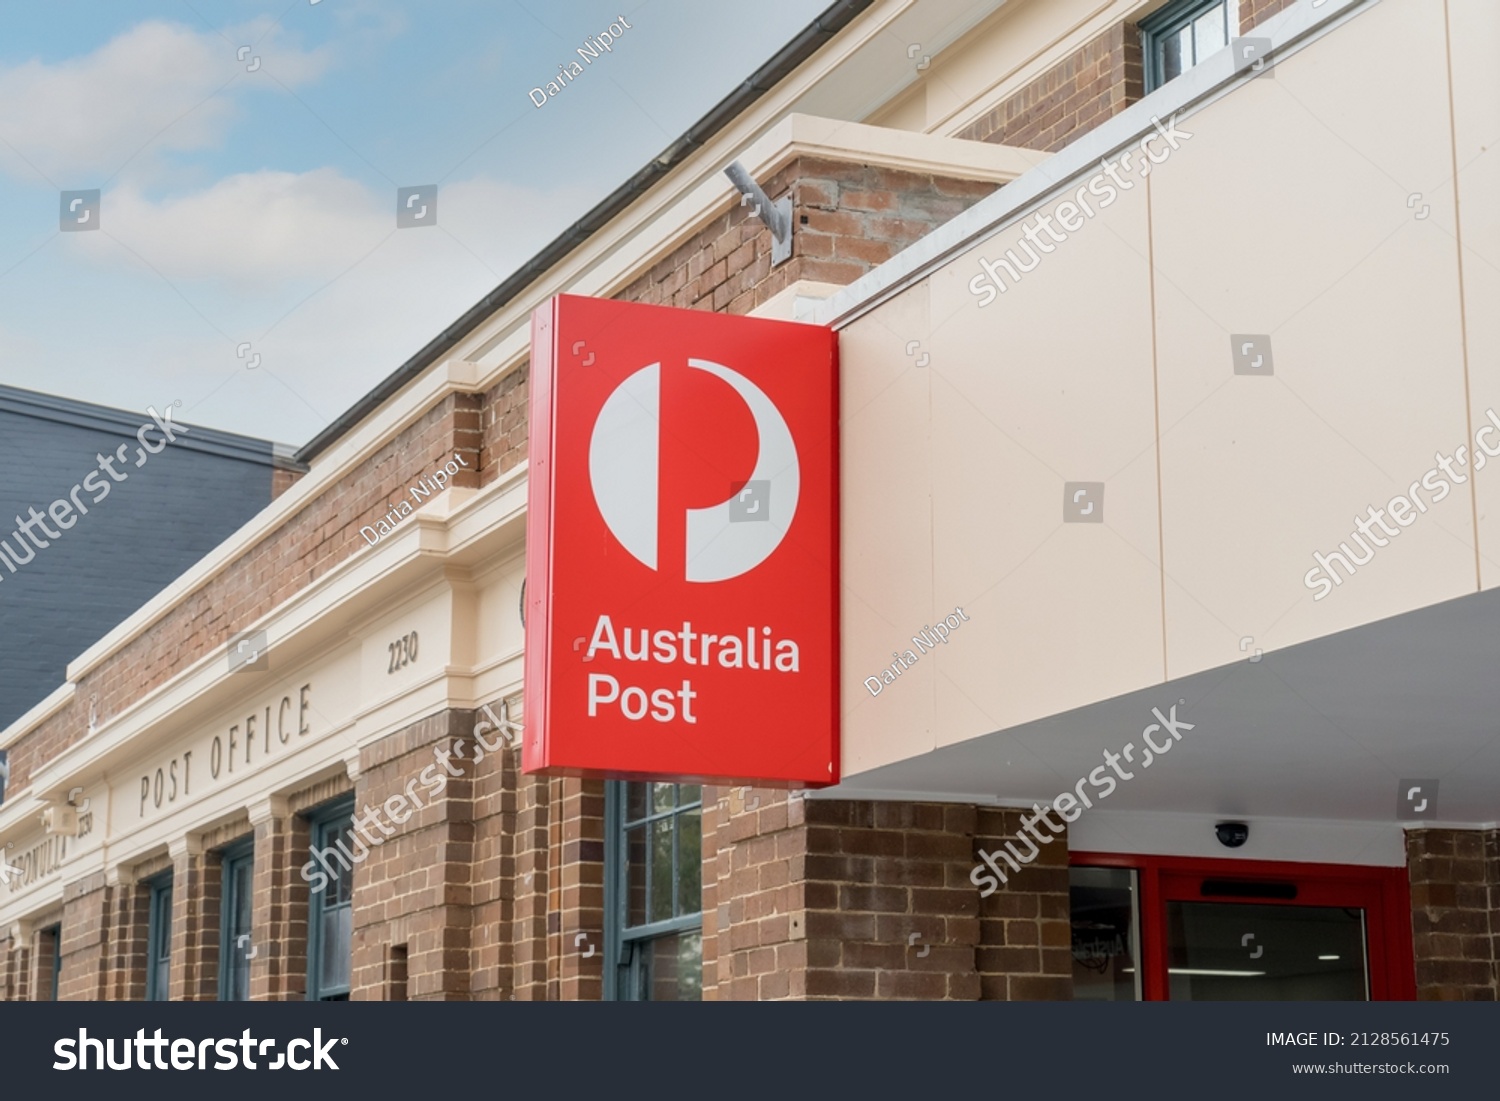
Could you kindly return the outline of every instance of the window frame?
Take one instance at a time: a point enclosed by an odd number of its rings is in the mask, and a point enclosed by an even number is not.
[[[1083,870],[1106,871],[1122,871],[1128,873],[1131,904],[1130,940],[1129,948],[1134,965],[1133,981],[1133,1002],[1146,1001],[1145,986],[1145,969],[1142,958],[1142,915],[1144,907],[1142,900],[1142,874],[1139,868],[1132,865],[1090,862],[1074,859],[1070,856],[1069,864],[1070,928],[1071,935],[1073,913],[1072,902],[1073,872]]]
[[[348,987],[323,989],[318,980],[318,974],[324,948],[321,919],[329,908],[324,905],[326,891],[309,892],[308,911],[306,1001],[331,1001],[348,1000],[352,990],[352,958],[350,968],[351,982]],[[305,815],[309,828],[309,859],[314,849],[332,847],[327,840],[333,826],[348,818],[352,824],[355,808],[355,799],[349,795],[314,809]],[[352,887],[351,883],[351,899],[346,905],[352,910]],[[350,948],[352,954],[352,918]]]
[[[1173,0],[1139,22],[1142,51],[1143,93],[1148,95],[1169,82],[1164,79],[1161,48],[1165,41],[1216,7],[1224,7],[1226,14],[1226,48],[1239,36],[1239,0]],[[1194,60],[1192,64],[1184,67],[1183,74],[1201,62]]]
[[[246,864],[250,867],[252,904],[253,908],[254,837],[248,837],[223,848],[219,854],[221,875],[219,969],[217,997],[219,1001],[249,1001],[248,976],[243,998],[231,998],[231,961],[236,948],[235,942],[241,933],[253,931],[253,915],[250,929],[237,932],[233,927],[234,917],[239,899],[233,873]]]
[[[697,803],[677,803],[682,784],[672,781],[608,781],[605,790],[605,803],[604,1000],[635,1000],[627,996],[634,990],[643,954],[640,947],[663,937],[702,929],[703,921],[701,873],[698,911],[634,926],[628,924],[628,884],[629,866],[626,857],[626,829],[627,785],[632,782],[642,783],[649,787],[653,782],[674,783],[677,789],[672,810],[649,811],[644,817],[630,821],[633,828],[645,826],[648,838],[651,823],[662,820],[674,820],[673,847],[674,870],[681,867],[679,848],[680,830],[675,825],[685,811],[697,810],[701,820],[703,805],[701,784]],[[622,985],[622,972],[627,969],[630,980]],[[675,911],[677,879],[674,875],[673,886]],[[648,864],[647,883],[651,879]],[[698,857],[701,870],[701,850]]]
[[[168,870],[146,881],[149,892],[148,907],[145,1001],[170,1001],[170,972],[172,929],[171,925],[174,879],[173,871]],[[162,989],[158,974],[164,962],[167,968],[166,988]],[[160,942],[162,932],[166,933],[166,952],[162,952]]]
[[[1193,900],[1216,901],[1200,890],[1204,880],[1293,882],[1298,888],[1297,899],[1278,902],[1264,897],[1244,898],[1245,902],[1294,906],[1351,906],[1365,910],[1367,979],[1370,1001],[1405,1001],[1417,998],[1409,884],[1405,867],[1265,861],[1077,851],[1069,853],[1069,865],[1136,869],[1140,955],[1136,965],[1143,970],[1142,1001],[1169,1001],[1167,908],[1170,901]]]
[[[55,1002],[59,1000],[61,969],[61,936],[62,930],[61,923],[57,922],[43,929],[42,934],[50,938],[52,950],[52,959],[50,971],[50,1001]]]

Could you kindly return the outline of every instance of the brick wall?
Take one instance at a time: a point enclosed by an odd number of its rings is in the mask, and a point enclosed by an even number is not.
[[[478,465],[480,473],[479,485],[488,485],[526,458],[528,434],[527,415],[529,365],[510,373],[480,397],[477,432]]]
[[[993,849],[1019,829],[1020,813],[965,805],[789,799],[783,791],[706,788],[704,811],[704,997],[715,1000],[854,999],[1034,1000],[1071,998],[1071,963],[1065,839],[1060,839],[991,899],[983,899],[969,878],[981,844]]]
[[[216,856],[204,852],[201,843],[183,844],[173,856],[172,939],[169,981],[170,1000],[216,1000],[218,992],[220,939],[221,866]]]
[[[301,1000],[306,994],[308,912],[308,886],[297,870],[306,861],[310,843],[310,831],[306,819],[295,813],[287,801],[271,800],[252,811],[253,845],[251,925],[257,952],[249,962],[249,984],[251,1000]]]
[[[31,939],[31,1000],[40,1001],[52,1001],[52,980],[58,947],[56,935],[48,930],[40,929],[33,932]]]
[[[276,468],[272,470],[271,496],[273,500],[292,487],[303,476],[302,472],[281,468]]]
[[[1407,851],[1413,913],[1413,930],[1417,985],[1419,1000],[1500,1000],[1500,831],[1432,829],[1407,831]]]
[[[516,747],[473,760],[475,712],[454,710],[439,713],[363,749],[355,792],[357,816],[385,806],[377,818],[391,833],[372,825],[368,834],[379,838],[355,872],[352,1000],[596,1000],[602,996],[604,795],[602,782],[521,776]],[[438,793],[418,781],[429,765],[441,769],[446,781]],[[391,801],[412,791],[423,805],[418,809]]]
[[[13,938],[7,933],[0,941],[0,1001],[25,1001],[31,999],[32,949],[22,940]]]
[[[980,942],[976,962],[981,978],[981,997],[987,1000],[1022,1001],[1037,1000],[1072,1000],[1072,962],[1067,835],[1041,845],[1022,833],[1021,821],[1026,812],[995,808],[977,808],[975,860],[981,850],[994,854],[1009,842],[1015,846],[1010,851],[1022,856],[1038,849],[1035,860],[1014,873],[1002,858],[995,858],[1009,876],[996,892],[979,900]]]
[[[1249,34],[1251,29],[1293,4],[1297,0],[1240,0],[1240,35]]]
[[[1144,72],[1139,30],[1134,24],[1120,23],[1095,38],[1060,63],[1039,76],[958,133],[957,137],[1011,146],[1056,151],[1142,98]]]
[[[148,893],[143,886],[133,884],[107,888],[102,872],[67,887],[65,894],[61,948],[63,959],[59,988],[59,1000],[96,1000],[106,998],[113,990],[143,998],[145,985],[145,930]],[[115,935],[111,945],[111,924]],[[111,983],[112,970],[117,978]]]
[[[745,314],[800,279],[847,285],[995,190],[997,184],[904,172],[818,158],[798,158],[761,185],[773,202],[791,194],[794,226],[792,258],[772,268],[770,230],[743,205],[718,216],[614,296],[627,301]]]
[[[363,749],[355,795],[356,819],[372,823],[364,832],[374,843],[354,873],[354,920],[351,1000],[390,1000],[394,994],[409,1000],[466,1000],[470,992],[471,869],[475,870],[474,776],[497,771],[502,761],[492,755],[474,766],[472,742],[456,747],[454,741],[472,731],[472,712],[445,711]],[[431,777],[443,782],[440,791],[421,783],[420,774],[429,766]]]
[[[1144,64],[1139,27],[1123,21],[1101,34],[997,105],[957,134],[960,138],[1053,152],[1059,150],[1144,96]],[[1240,0],[1239,34],[1244,35],[1296,1],[1292,0]]]

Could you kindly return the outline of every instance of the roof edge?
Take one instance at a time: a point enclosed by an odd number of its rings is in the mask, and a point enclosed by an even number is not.
[[[300,463],[310,462],[406,386],[491,316],[591,237],[815,53],[876,0],[837,0],[663,151],[602,200],[298,450],[294,458]]]

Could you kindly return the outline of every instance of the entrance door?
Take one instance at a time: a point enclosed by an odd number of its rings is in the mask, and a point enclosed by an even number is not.
[[[1141,993],[1147,1000],[1389,1000],[1415,997],[1409,905],[1405,869],[1076,853],[1071,860],[1076,873],[1089,866],[1134,869],[1138,886]]]

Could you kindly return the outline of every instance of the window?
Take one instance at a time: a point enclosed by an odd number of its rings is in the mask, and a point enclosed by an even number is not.
[[[1128,1001],[1141,999],[1141,983],[1136,872],[1130,868],[1073,867],[1069,873],[1074,1001]]]
[[[149,915],[147,935],[147,964],[146,1001],[169,1001],[170,988],[169,981],[172,930],[171,923],[173,895],[172,876],[170,872],[148,881],[149,897]]]
[[[1145,88],[1148,93],[1197,65],[1228,45],[1238,33],[1238,0],[1175,0],[1141,22]]]
[[[253,841],[247,840],[225,849],[221,855],[221,883],[219,1000],[224,1001],[249,1001],[250,958],[254,950],[252,938],[253,866]]]
[[[1074,995],[1076,1000],[1217,1001],[1387,1000],[1415,998],[1416,990],[1411,948],[1411,908],[1405,868],[1378,867],[1073,852],[1070,870]]]
[[[701,786],[684,784],[611,782],[606,790],[606,893],[605,996],[616,1000],[701,1000],[702,970],[701,926],[702,914]]]
[[[42,931],[42,936],[50,951],[50,992],[48,1000],[55,1002],[59,1000],[60,979],[62,963],[61,956],[61,924],[56,924]]]
[[[349,995],[352,947],[352,911],[353,869],[355,863],[351,798],[309,815],[312,861],[324,874],[314,876],[310,885],[307,999],[312,1000],[347,1000]],[[361,856],[366,848],[360,843]]]

